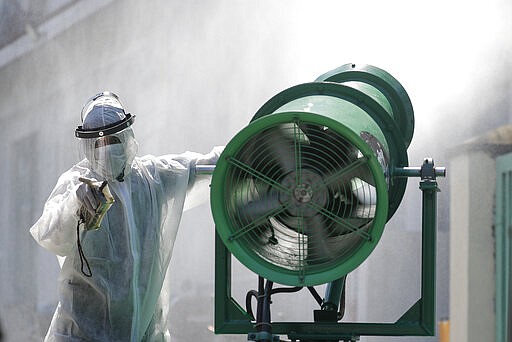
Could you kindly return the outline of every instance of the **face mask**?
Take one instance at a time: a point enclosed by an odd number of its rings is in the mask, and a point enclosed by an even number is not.
[[[116,179],[123,182],[124,178],[125,167],[127,166],[127,157],[123,145],[118,143],[119,144],[114,144],[102,146],[95,148],[94,152],[95,162],[97,170],[95,170],[103,176],[108,180]]]

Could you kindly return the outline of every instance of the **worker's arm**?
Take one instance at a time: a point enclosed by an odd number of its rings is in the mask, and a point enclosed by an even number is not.
[[[76,191],[81,183],[79,179],[81,171],[75,166],[60,177],[56,185],[45,204],[42,215],[34,225],[30,228],[30,232],[34,239],[44,248],[58,255],[63,256],[69,255],[73,248],[76,241],[76,228],[79,218],[77,214],[81,204],[77,197]]]

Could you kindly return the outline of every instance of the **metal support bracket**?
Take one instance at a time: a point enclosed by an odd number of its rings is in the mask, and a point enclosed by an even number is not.
[[[273,335],[270,333],[262,331],[263,332],[257,332],[249,333],[247,339],[249,341],[265,341],[278,342],[280,341],[280,337],[276,335]]]

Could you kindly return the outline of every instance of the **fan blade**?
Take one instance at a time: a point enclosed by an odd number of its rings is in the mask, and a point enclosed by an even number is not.
[[[309,124],[301,126],[303,130],[309,139],[313,153],[307,155],[315,156],[319,156],[318,162],[329,168],[325,171],[327,178],[341,172],[340,179],[335,183],[342,186],[351,179],[357,177],[365,181],[370,184],[374,185],[374,180],[370,170],[366,163],[359,163],[360,159],[360,151],[353,145],[327,127]],[[352,170],[347,174],[343,174],[343,169],[350,168],[355,162],[359,167]]]
[[[324,177],[324,184],[334,193],[342,191],[347,187],[351,187],[351,181],[354,179],[360,179],[364,180],[366,184],[374,185],[374,179],[369,169],[365,158],[359,158],[348,165],[337,171]]]
[[[365,182],[375,187],[376,183],[373,175],[368,167],[365,168],[361,170],[360,169],[360,173],[357,177],[364,181]]]
[[[359,203],[366,205],[375,205],[377,198],[376,188],[368,183],[358,178],[354,178],[351,183],[352,191],[357,199]]]
[[[250,139],[244,146],[243,149],[237,156],[238,159],[245,164],[253,168],[256,164],[257,165],[256,161],[254,157],[256,153],[257,149],[256,147],[257,145],[254,139]]]
[[[315,215],[311,217],[305,217],[304,220],[305,226],[304,230],[307,235],[308,255],[307,259],[309,263],[319,263],[327,261],[332,259],[333,255],[328,245],[329,233],[328,228],[320,215]]]
[[[287,174],[295,170],[296,166],[295,142],[299,143],[301,142],[292,135],[290,140],[290,132],[284,130],[290,130],[287,128],[275,127],[268,131],[265,137],[266,150],[271,156],[272,160],[278,163],[283,174]],[[293,139],[297,139],[294,143]]]
[[[334,221],[331,222],[330,231],[330,236],[334,236],[343,235],[351,233],[356,229],[359,229],[365,226],[373,220],[374,213],[370,209],[363,206],[356,205],[352,205],[347,208],[339,211],[338,212],[330,210],[333,214],[341,220],[344,224],[337,223]]]
[[[351,217],[363,218],[369,219],[373,219],[375,216],[376,205],[374,204],[360,204],[362,205],[357,205],[353,211]]]
[[[353,227],[362,228],[363,228],[369,223],[373,220],[371,219],[365,218],[349,217],[351,218],[346,218],[342,220]],[[339,224],[335,224],[335,225],[332,229],[336,236],[350,234],[354,233],[352,232],[354,231],[348,229],[345,227]]]
[[[335,196],[330,198],[325,209],[335,217],[337,217],[347,225],[340,224],[335,221],[331,221],[332,226],[330,228],[331,236],[343,235],[351,232],[355,229],[361,228],[373,220],[375,209],[371,210],[371,208],[376,206],[362,205],[358,203],[358,199],[351,190],[346,188],[344,192],[338,192]],[[348,226],[353,228],[352,230],[346,227]]]
[[[282,208],[282,204],[280,202],[278,197],[278,193],[274,191],[271,191],[263,195],[261,195],[257,198],[246,203],[240,203],[237,208],[238,210],[239,216],[243,221],[248,222],[252,222],[259,221],[265,219],[269,216],[272,216]]]

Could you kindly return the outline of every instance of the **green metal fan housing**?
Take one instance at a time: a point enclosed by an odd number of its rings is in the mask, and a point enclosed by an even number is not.
[[[243,129],[228,143],[215,168],[211,186],[211,207],[218,234],[229,251],[243,264],[254,272],[277,283],[295,286],[310,286],[330,282],[352,271],[370,255],[381,237],[385,224],[401,201],[406,186],[400,182],[391,181],[390,174],[394,167],[407,165],[406,147],[412,136],[412,108],[405,92],[401,93],[399,83],[383,71],[374,67],[346,65],[312,83],[303,84],[285,90],[271,99],[258,111],[249,125]]]

